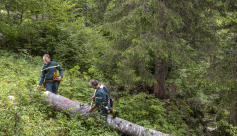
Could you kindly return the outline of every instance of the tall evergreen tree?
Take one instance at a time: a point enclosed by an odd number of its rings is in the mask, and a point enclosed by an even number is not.
[[[216,101],[221,101],[219,105],[223,108],[227,108],[231,103],[229,122],[234,125],[237,125],[237,108],[236,101],[237,103],[236,82],[237,75],[236,66],[236,55],[237,47],[236,49],[237,37],[236,39],[237,30],[235,26],[237,25],[236,6],[236,1],[227,1],[224,5],[226,6],[220,6],[219,5],[218,10],[222,12],[215,17],[216,23],[217,24],[215,27],[217,35],[218,33],[219,40],[218,45],[220,46],[216,46],[210,57],[210,65],[207,70],[205,76],[206,81],[210,84],[212,84],[213,89],[216,94],[220,95],[218,100]]]
[[[214,2],[210,1],[175,1],[153,0],[148,2],[143,0],[135,1],[129,1],[121,0],[119,1],[114,1],[111,5],[115,5],[109,9],[110,13],[107,13],[107,19],[108,23],[105,25],[104,29],[111,32],[111,39],[113,39],[112,45],[107,54],[103,56],[98,66],[109,71],[108,74],[112,74],[112,78],[117,82],[126,86],[133,85],[136,80],[140,80],[149,85],[154,84],[154,92],[157,98],[165,98],[166,96],[165,74],[167,68],[166,63],[168,59],[181,65],[190,63],[194,60],[202,59],[205,57],[200,55],[201,52],[208,49],[215,40],[215,35],[209,25],[208,21],[212,17],[209,14],[210,5],[214,5]]]

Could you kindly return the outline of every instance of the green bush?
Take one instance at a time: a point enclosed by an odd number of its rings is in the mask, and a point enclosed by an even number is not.
[[[170,101],[170,102],[161,101],[158,99],[156,99],[154,95],[150,95],[145,93],[140,93],[136,95],[128,95],[130,94],[123,92],[119,92],[121,93],[120,94],[120,95],[124,96],[119,98],[118,102],[115,102],[114,107],[115,109],[120,111],[119,117],[145,127],[147,128],[154,129],[160,131],[164,133],[171,133],[174,135],[191,135],[194,131],[195,130],[190,130],[188,125],[185,121],[184,118],[186,118],[190,115],[188,111],[188,107],[187,109],[183,108],[183,111],[180,111],[177,107],[175,103]]]
[[[39,90],[31,89],[36,86],[39,80],[41,67],[43,62],[41,57],[34,57],[24,54],[26,53],[16,54],[11,52],[7,52],[4,50],[0,50],[0,72],[0,79],[1,77],[0,84],[0,134],[3,135],[98,135],[118,135],[117,132],[112,129],[108,129],[103,126],[99,126],[103,120],[98,118],[94,117],[87,118],[80,115],[73,117],[67,115],[63,113],[54,111],[50,106],[46,106],[43,104],[44,98],[42,94],[44,91],[43,87]],[[81,100],[86,101],[88,97],[83,97],[78,94],[81,90],[81,93],[86,93],[93,92],[93,90],[89,90],[88,82],[78,78],[72,76],[69,71],[65,70],[65,77],[60,86],[59,92],[67,97],[67,91],[72,92],[75,90],[79,92],[71,93],[73,100]],[[14,100],[9,98],[8,96],[13,96],[16,98]],[[84,91],[84,86],[89,92]],[[75,82],[71,80],[75,78]]]

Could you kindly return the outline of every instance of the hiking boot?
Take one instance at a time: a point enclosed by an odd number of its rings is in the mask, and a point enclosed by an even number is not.
[[[119,111],[115,110],[114,108],[112,112],[113,114],[113,118],[114,118],[118,115]]]

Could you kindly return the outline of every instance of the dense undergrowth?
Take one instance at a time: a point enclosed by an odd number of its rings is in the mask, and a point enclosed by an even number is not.
[[[44,91],[43,87],[39,90],[33,89],[37,84],[39,79],[41,66],[42,66],[42,61],[41,57],[35,57],[27,56],[23,54],[19,55],[9,52],[1,51],[0,68],[0,93],[0,135],[119,135],[119,133],[113,130],[106,128],[103,126],[99,126],[102,121],[98,118],[92,118],[94,117],[87,118],[79,115],[72,117],[62,113],[54,111],[52,108],[43,105],[43,95],[42,95]],[[74,100],[73,95],[77,96],[78,99],[82,96],[78,93],[73,93],[75,89],[82,89],[88,91],[90,87],[82,88],[85,86],[80,86],[80,84],[74,85],[74,81],[69,80],[70,77],[68,72],[64,69],[65,81],[61,84],[59,94],[63,95],[70,92],[68,96]],[[79,79],[76,81],[86,85],[89,84]],[[9,96],[13,96],[16,98],[11,100]]]
[[[43,104],[44,96],[42,95],[44,91],[43,87],[39,90],[33,89],[38,83],[40,76],[40,72],[43,61],[41,57],[32,57],[26,54],[15,54],[11,52],[2,51],[0,51],[1,56],[0,63],[0,92],[0,134],[3,135],[122,135],[120,133],[100,125],[103,120],[96,117],[84,117],[80,115],[72,116],[62,113],[54,111],[51,107],[48,107]],[[114,105],[114,108],[120,111],[119,117],[135,123],[144,127],[175,135],[201,135],[201,130],[199,127],[198,120],[193,117],[193,112],[185,102],[177,99],[171,99],[163,101],[154,98],[154,96],[144,92],[136,95],[132,95],[125,91],[113,92],[112,90],[110,93],[112,97],[117,98]],[[60,85],[58,93],[63,96],[75,101],[79,101],[85,103],[89,102],[94,91],[88,84],[90,77],[87,73],[80,73],[79,66],[76,66],[69,70],[64,70],[64,80]],[[14,96],[15,100],[11,100],[9,96]]]

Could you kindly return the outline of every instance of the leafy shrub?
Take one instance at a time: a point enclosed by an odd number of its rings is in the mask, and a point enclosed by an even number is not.
[[[112,129],[108,129],[103,126],[99,126],[103,120],[95,117],[86,118],[81,115],[71,117],[66,114],[59,112],[54,111],[50,106],[46,106],[43,104],[44,100],[42,93],[45,89],[36,90],[31,88],[36,86],[39,80],[41,67],[43,62],[41,57],[24,56],[26,54],[17,54],[0,50],[0,72],[0,78],[1,76],[0,85],[0,134],[3,135],[98,135],[118,135],[118,133]],[[64,81],[60,85],[60,93],[68,97],[66,89],[70,92],[77,90],[86,93],[83,88],[89,88],[85,81],[77,78],[75,78],[75,81],[71,80],[72,77],[66,69]],[[82,98],[79,94],[75,93],[71,93],[74,100],[87,100],[87,97],[83,97],[83,99],[78,98]],[[9,96],[14,96],[16,100],[10,100]],[[74,86],[71,89],[70,83]],[[78,85],[82,88],[77,89]],[[93,91],[88,89],[88,91],[94,92]]]
[[[176,105],[175,102],[171,102],[161,101],[158,99],[156,99],[154,95],[150,95],[145,93],[140,93],[136,95],[128,95],[130,94],[123,92],[119,94],[124,96],[119,98],[118,102],[115,102],[115,109],[119,110],[121,114],[119,114],[119,117],[145,127],[148,128],[157,130],[166,133],[171,133],[175,135],[191,135],[193,132],[193,130],[189,130],[189,126],[188,125],[183,118],[187,118],[187,116],[190,116],[188,109],[183,108],[183,111],[180,111]]]

